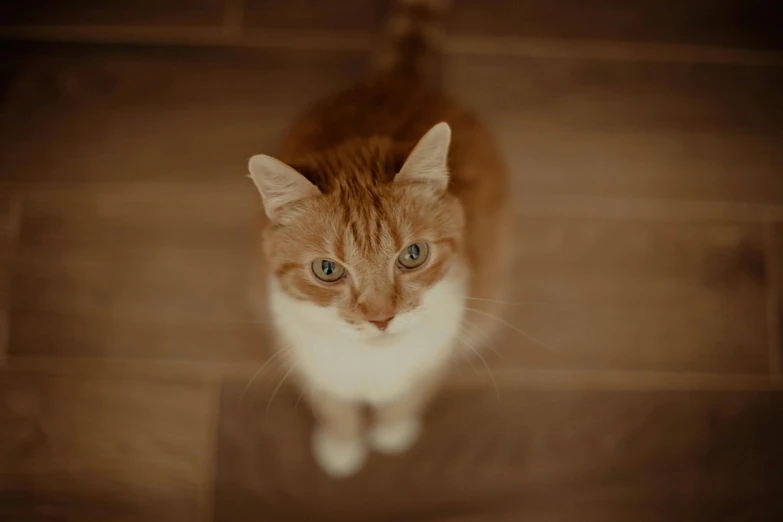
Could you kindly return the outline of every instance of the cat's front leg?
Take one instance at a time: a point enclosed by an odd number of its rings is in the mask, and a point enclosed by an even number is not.
[[[373,425],[369,431],[369,442],[376,451],[389,454],[398,454],[406,451],[418,440],[422,427],[422,416],[442,381],[440,372],[434,372],[422,378],[403,396],[391,402],[376,406]]]
[[[321,468],[329,475],[336,478],[346,477],[354,474],[361,469],[366,459],[367,450],[364,438],[361,408],[357,403],[345,401],[318,390],[314,390],[308,394],[308,399],[316,418],[317,425],[312,435],[312,451],[314,458]]]

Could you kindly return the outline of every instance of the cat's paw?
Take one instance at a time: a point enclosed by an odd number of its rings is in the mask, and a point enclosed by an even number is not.
[[[398,454],[407,451],[416,441],[419,437],[421,430],[421,423],[419,419],[415,418],[409,418],[394,423],[378,424],[372,427],[369,433],[369,440],[372,447],[378,452],[390,454]]]
[[[343,478],[354,474],[360,470],[367,458],[367,449],[363,441],[359,438],[352,440],[342,440],[331,436],[325,432],[316,429],[312,436],[312,452],[316,461],[326,474],[334,478]]]

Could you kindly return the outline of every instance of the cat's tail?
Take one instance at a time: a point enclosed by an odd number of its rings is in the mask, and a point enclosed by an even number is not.
[[[418,77],[435,73],[432,69],[437,67],[437,59],[443,43],[442,20],[450,6],[450,0],[395,0],[382,43],[373,65],[373,72],[379,74],[392,74]]]

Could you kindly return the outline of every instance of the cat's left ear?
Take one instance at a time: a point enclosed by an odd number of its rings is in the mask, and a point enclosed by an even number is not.
[[[419,141],[407,158],[400,171],[395,177],[394,182],[404,184],[427,184],[432,186],[439,192],[445,192],[448,185],[449,177],[447,162],[451,137],[451,130],[447,122],[441,122],[432,127]]]
[[[256,155],[251,158],[249,162],[250,177],[253,181],[262,196],[265,211],[268,217],[274,221],[279,219],[284,208],[290,204],[303,199],[320,195],[319,189],[295,169],[276,159],[266,155]]]

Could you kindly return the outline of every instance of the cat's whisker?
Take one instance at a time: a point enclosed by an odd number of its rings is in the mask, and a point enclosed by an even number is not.
[[[485,367],[488,373],[493,384],[498,404],[500,404],[500,395],[498,386],[494,375],[485,359],[483,357],[475,347],[469,343],[462,337],[458,336],[458,338],[470,348],[476,355],[481,361]]]
[[[470,357],[466,355],[462,352],[458,352],[462,354],[465,359],[470,365],[477,376],[479,375],[478,370],[478,369],[473,362]],[[463,337],[458,334],[456,334],[457,339],[467,346],[470,347],[470,345]]]
[[[468,325],[463,325],[460,331],[460,336],[462,341],[466,343],[472,343],[470,344],[478,343],[479,347],[483,349],[487,349],[486,343],[482,342],[477,338],[476,334],[467,328]]]
[[[270,320],[261,321],[251,320],[226,320],[228,321],[223,321],[224,323],[231,324],[269,324],[273,322]]]
[[[241,408],[242,401],[248,390],[257,377],[258,377],[269,364],[289,350],[290,345],[284,347],[271,356],[255,373],[248,382],[239,398],[238,404]]]
[[[296,401],[295,400],[294,409],[296,410],[298,409],[298,405],[304,397],[307,392],[308,394],[308,390],[307,389],[303,389],[300,393]]]
[[[466,323],[466,326],[470,326],[478,332],[477,336],[483,336],[483,339],[479,338],[479,341],[483,347],[491,351],[503,360],[507,362],[507,358],[501,354],[498,350],[489,343],[488,336],[485,330],[481,328],[476,324],[463,317],[463,322]]]
[[[265,414],[265,419],[268,419],[272,403],[277,393],[282,386],[285,381],[292,372],[296,368],[297,364],[295,362],[288,370],[283,376],[274,389],[268,401]]]
[[[562,304],[545,301],[518,301],[516,302],[475,297],[465,296],[460,297],[463,299],[482,302],[494,303],[498,304],[515,306],[534,305],[547,306],[554,307],[558,309],[565,310]]]
[[[544,348],[555,353],[559,351],[539,340],[531,335],[505,320],[492,314],[468,307],[463,307],[463,309],[491,318],[508,327]]]

